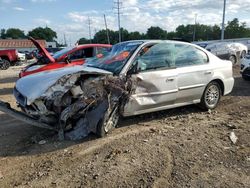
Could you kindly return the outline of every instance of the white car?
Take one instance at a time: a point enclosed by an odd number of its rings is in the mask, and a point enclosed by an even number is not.
[[[240,57],[243,58],[245,57],[248,51],[248,47],[245,45],[241,43],[233,42],[228,44],[230,45],[229,46],[232,50],[233,48],[236,52],[239,51],[240,51]]]
[[[18,80],[15,87],[14,92],[17,102],[26,115],[22,120],[37,126],[51,129],[59,132],[60,138],[68,137],[74,139],[85,136],[92,132],[100,136],[103,136],[116,126],[120,116],[130,116],[168,109],[193,104],[198,104],[205,109],[214,109],[219,103],[221,96],[229,94],[232,90],[234,85],[234,81],[231,62],[220,59],[201,47],[189,43],[173,41],[143,40],[138,41],[129,41],[117,44],[112,47],[112,51],[106,56],[102,58],[91,58],[82,66],[77,66],[39,73],[24,77]],[[9,105],[0,105],[0,109],[11,115],[15,118],[19,118],[17,114],[10,112]]]
[[[241,68],[240,73],[242,74],[242,78],[245,80],[246,80],[250,81],[250,55],[246,55],[245,58],[242,59],[241,64]]]
[[[20,61],[26,61],[26,55],[23,53],[18,52],[18,57]]]
[[[209,51],[213,54],[220,58],[225,60],[229,60],[234,64],[236,64],[238,61],[240,55],[240,51],[235,51],[235,49],[230,47],[230,45],[229,43],[221,42],[217,42],[215,43],[211,43],[207,45],[205,49]]]

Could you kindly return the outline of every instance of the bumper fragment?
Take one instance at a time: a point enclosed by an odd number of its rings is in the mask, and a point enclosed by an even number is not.
[[[58,131],[56,128],[44,123],[40,122],[37,120],[29,116],[22,112],[16,110],[12,108],[11,107],[9,103],[5,102],[4,102],[0,100],[0,111],[4,112],[10,116],[16,119],[24,122],[30,125],[37,126],[35,127],[43,128],[51,130]]]

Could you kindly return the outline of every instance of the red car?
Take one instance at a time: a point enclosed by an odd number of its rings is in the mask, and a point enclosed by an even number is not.
[[[66,67],[77,65],[81,65],[85,63],[85,59],[87,58],[96,57],[102,57],[102,56],[110,51],[112,47],[111,45],[103,44],[90,44],[74,46],[75,47],[69,47],[57,52],[52,56],[50,54],[45,48],[40,45],[37,41],[30,37],[30,39],[38,49],[42,57],[38,59],[36,63],[29,65],[22,70],[19,75],[20,78],[28,75],[44,71],[56,69]]]

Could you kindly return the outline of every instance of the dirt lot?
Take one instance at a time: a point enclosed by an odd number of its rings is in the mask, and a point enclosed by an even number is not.
[[[250,187],[250,82],[243,81],[238,73],[239,65],[235,69],[235,86],[231,95],[223,97],[218,108],[214,111],[204,112],[194,105],[130,118],[122,119],[119,124],[119,128],[116,129],[105,138],[98,139],[93,134],[84,140],[76,142],[69,141],[59,142],[56,136],[45,130],[29,126],[0,112],[0,187],[132,187]],[[9,70],[0,72],[0,100],[9,101],[14,107],[15,101],[12,95],[12,89],[20,68],[14,66]],[[239,138],[234,145],[228,137],[232,131]]]

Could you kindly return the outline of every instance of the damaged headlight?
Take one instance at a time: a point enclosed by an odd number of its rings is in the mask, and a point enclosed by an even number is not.
[[[26,106],[27,102],[27,98],[20,93],[16,88],[16,86],[13,91],[15,97],[18,103],[19,104],[24,107]]]

